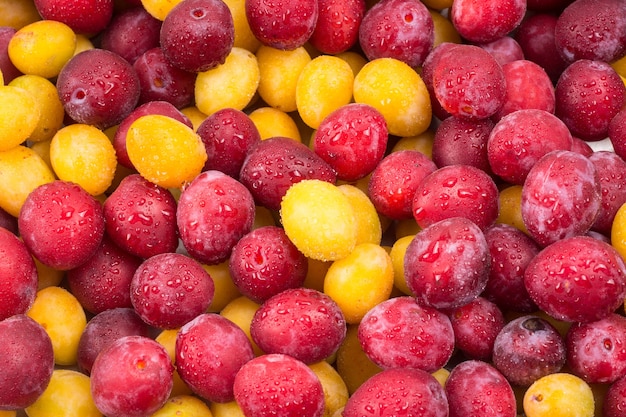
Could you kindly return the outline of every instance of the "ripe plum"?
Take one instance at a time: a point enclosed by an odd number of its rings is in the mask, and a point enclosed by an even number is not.
[[[432,147],[432,160],[439,167],[451,165],[469,165],[480,169],[488,173],[491,172],[487,154],[487,143],[494,124],[490,119],[467,119],[456,117],[449,117],[442,121],[435,132]]]
[[[492,54],[498,63],[502,66],[511,62],[524,59],[524,55],[520,45],[512,36],[504,36],[489,43],[477,44],[482,48]]]
[[[93,35],[97,34],[107,27],[113,15],[114,9],[114,0],[76,0],[69,3],[64,0],[34,0],[34,4],[37,10],[43,19],[59,21],[66,24],[74,31],[81,34],[89,35]]]
[[[23,242],[16,236],[8,230],[0,227],[0,321],[17,314],[25,314],[34,301],[38,288],[38,274],[35,263],[29,251]]]
[[[614,116],[609,125],[608,132],[608,136],[611,143],[613,147],[615,153],[623,159],[626,157],[626,108],[624,108]]]
[[[463,38],[472,42],[483,43],[491,42],[503,37],[513,31],[520,23],[524,17],[526,12],[526,0],[455,0],[450,9],[450,17],[453,24],[456,29]]]
[[[589,158],[594,165],[598,174],[599,181],[601,185],[601,196],[602,202],[598,216],[593,224],[592,229],[610,237],[611,228],[617,211],[626,201],[626,163],[620,156],[613,152],[607,151],[595,151]]]
[[[314,29],[309,39],[310,44],[324,54],[335,55],[346,51],[356,44],[359,34],[359,28],[366,10],[366,0],[319,0],[318,10],[318,18]]]
[[[102,32],[100,43],[101,48],[114,52],[126,60],[132,65],[138,57],[148,50],[159,46],[159,34],[161,27],[161,21],[152,16],[142,7],[134,7],[118,13],[114,14],[112,20]]]

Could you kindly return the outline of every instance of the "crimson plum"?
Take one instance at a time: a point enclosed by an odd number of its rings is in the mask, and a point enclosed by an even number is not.
[[[120,123],[134,108],[138,102],[140,93],[140,86],[138,77],[134,69],[126,60],[115,53],[104,49],[94,48],[83,51],[72,57],[59,73],[56,84],[61,101],[68,116],[76,122],[93,125],[101,129],[105,129]]]
[[[152,414],[164,405],[170,395],[173,385],[173,376],[174,368],[165,348],[154,340],[143,336],[131,335],[119,338],[101,350],[94,361],[90,377],[92,397],[98,410],[109,417],[140,417]]]
[[[491,174],[491,169],[487,155],[487,140],[495,124],[489,119],[467,119],[456,117],[449,117],[442,121],[435,132],[432,147],[432,160],[439,167],[451,165],[466,165],[473,166],[486,172]]]
[[[405,368],[418,369],[428,372],[433,372],[443,367],[451,358],[455,345],[455,335],[449,318],[443,313],[432,307],[421,305],[412,297],[408,296],[393,297],[377,305],[368,311],[361,321],[358,328],[358,338],[361,346],[366,355],[376,364],[384,369],[397,368]]]
[[[229,320],[215,313],[205,313],[197,317],[183,326],[178,332],[175,347],[175,363],[180,377],[197,395],[210,401],[223,402],[232,401],[234,397],[234,389],[235,377],[243,365],[254,358],[254,354],[251,343],[243,330]]]
[[[229,261],[229,269],[232,280],[241,293],[257,303],[261,303],[284,290],[301,287],[304,283],[308,270],[308,262],[306,258],[289,239],[283,229],[276,226],[261,226],[245,235],[234,245]]]
[[[77,350],[77,365],[80,371],[88,375],[90,374],[94,362],[97,356],[104,348],[120,338],[133,335],[149,337],[149,326],[144,322],[141,319],[132,308],[114,308],[100,312],[89,320],[80,338]]]
[[[380,112],[370,105],[359,103],[352,103],[341,107],[331,113],[321,122],[312,139],[312,147],[315,153],[333,168],[339,180],[350,181],[355,181],[364,177],[373,171],[384,156],[388,140],[388,129],[384,118]]]
[[[104,49],[114,52],[126,60],[131,64],[140,56],[148,50],[159,46],[159,34],[161,27],[161,21],[152,16],[142,7],[134,7],[118,13],[114,15],[110,23],[101,33],[100,46]]]
[[[59,21],[66,24],[74,31],[81,34],[94,35],[106,28],[112,18],[114,10],[114,0],[75,0],[71,2],[64,0],[34,0],[34,4],[37,10],[43,19]]]
[[[573,2],[575,0],[528,0],[527,3],[528,10],[539,12],[559,12]]]
[[[251,31],[262,44],[281,50],[293,50],[305,44],[313,34],[319,14],[318,0],[276,0],[272,1],[262,0],[246,0],[245,5],[245,12]]]
[[[170,191],[150,182],[137,174],[128,174],[105,201],[103,208],[106,221],[107,234],[115,244],[129,253],[141,258],[148,258],[156,254],[176,251],[178,244],[178,239],[176,219],[176,201]]]
[[[626,317],[613,313],[602,319],[587,323],[574,323],[569,329],[566,335],[565,340],[567,351],[567,363],[572,372],[589,383],[612,383],[626,376]]]
[[[606,151],[595,151],[589,158],[594,165],[598,174],[599,181],[601,185],[601,196],[602,202],[598,216],[593,224],[592,229],[610,237],[612,224],[618,209],[626,202],[626,162],[614,152]]]
[[[84,309],[91,313],[96,314],[112,308],[132,307],[130,296],[130,283],[135,272],[141,263],[141,259],[123,250],[113,243],[106,233],[100,247],[85,263],[68,271],[66,275],[68,287]]]
[[[608,389],[605,395],[603,405],[602,404],[603,417],[621,417],[625,408],[626,410],[626,376],[609,385]]]
[[[160,45],[164,54],[171,64],[185,71],[196,73],[206,71],[224,63],[234,44],[234,24],[231,12],[226,3],[220,0],[185,0],[176,4],[169,12],[163,21],[160,33]]]
[[[491,54],[478,46],[463,44],[448,47],[439,54],[432,64],[432,86],[436,99],[444,109],[451,114],[460,117],[484,119],[492,116],[500,110],[506,98],[506,79],[501,67]]]
[[[199,262],[185,255],[177,253],[163,253],[151,257],[144,261],[136,270],[130,285],[130,296],[133,307],[142,320],[151,325],[158,328],[169,329],[178,328],[207,310],[213,299],[215,288],[212,278]]]
[[[505,116],[497,122],[491,132],[487,142],[487,155],[492,172],[508,183],[520,185],[524,183],[530,171],[543,156],[552,151],[561,150],[571,151],[572,145],[572,136],[566,125],[549,111],[537,109],[521,109],[513,112]]]
[[[497,186],[494,181],[484,170],[468,165],[449,165],[438,169],[424,178],[417,188],[413,200],[413,216],[420,227],[424,228],[436,222],[453,217],[464,217],[470,220],[483,230],[492,225],[497,218],[499,207]]]
[[[197,132],[204,144],[207,152],[207,160],[203,170],[218,170],[238,180],[241,168],[250,149],[257,143],[261,141],[261,136],[256,126],[247,114],[239,110],[231,108],[226,108],[217,111],[208,116],[198,127]]]
[[[404,260],[405,279],[409,288],[420,303],[438,308],[455,308],[465,305],[480,295],[487,283],[490,264],[489,250],[483,231],[475,224],[466,218],[460,217],[452,217],[433,224],[421,230],[413,239],[407,247]]]
[[[444,389],[432,375],[422,370],[406,368],[396,368],[382,371],[369,378],[361,385],[357,389],[348,400],[342,413],[343,417],[380,416],[392,415],[399,417],[419,416],[424,417],[447,417],[450,413],[447,399]]]
[[[520,386],[528,386],[538,379],[549,374],[559,372],[566,363],[566,346],[562,336],[551,323],[540,317],[532,315],[525,315],[508,322],[497,336],[494,343],[493,358],[493,364],[512,384]]]
[[[18,234],[18,229],[17,218],[12,215],[2,208],[0,206],[0,227],[1,227],[16,235]]]
[[[384,0],[375,4],[367,10],[359,29],[359,44],[365,55],[370,61],[379,58],[395,58],[415,68],[421,65],[433,47],[434,41],[434,23],[428,10],[422,2],[413,0]]]
[[[17,314],[25,314],[34,301],[38,288],[38,273],[33,259],[25,244],[15,235],[8,230],[0,227],[0,321]]]
[[[235,398],[245,416],[268,417],[278,415],[285,417],[322,417],[325,408],[324,392],[321,382],[313,371],[302,362],[290,356],[282,354],[264,354],[245,363],[237,373],[234,382],[234,392]]]
[[[412,206],[414,194],[420,182],[428,175],[435,171],[437,167],[434,162],[422,153],[416,150],[401,150],[390,154],[383,158],[371,174],[368,184],[368,194],[377,212],[393,220],[411,219],[413,217]]]
[[[14,79],[21,75],[23,75],[21,71],[17,69],[11,60],[8,54],[8,46],[10,41],[13,37],[17,30],[15,28],[8,26],[0,26],[0,70],[3,75],[4,84],[9,84]]]
[[[559,320],[570,322],[590,322],[605,318],[623,304],[626,291],[626,267],[619,253],[608,243],[588,236],[575,236],[554,242],[538,253],[528,265],[524,273],[525,285],[531,297],[542,311]]]
[[[330,297],[314,289],[302,288],[294,288],[283,291],[265,301],[255,313],[250,326],[250,332],[253,339],[263,352],[270,353],[280,353],[289,355],[307,364],[315,363],[328,358],[336,352],[346,336],[346,321],[340,308]]]
[[[529,234],[539,245],[544,247],[563,238],[584,234],[589,231],[598,215],[601,205],[601,186],[595,166],[587,157],[575,152],[563,150],[557,150],[548,153],[536,162],[529,172],[522,187],[521,202],[521,216]]]
[[[524,17],[526,12],[526,0],[455,0],[450,9],[450,17],[453,24],[458,32],[463,38],[472,42],[482,43],[486,43],[494,41],[512,32],[520,23]]]
[[[504,36],[491,42],[477,45],[493,55],[497,62],[502,66],[507,63],[519,60],[523,60],[524,58],[523,50],[517,41],[512,36]]]
[[[75,268],[87,261],[99,248],[105,232],[105,219],[101,203],[76,184],[60,180],[38,186],[28,196],[23,205],[18,218],[18,225],[21,237],[29,251],[43,264],[59,270],[67,270]]]
[[[512,387],[505,377],[493,366],[486,362],[475,360],[468,360],[456,365],[451,371],[445,384],[445,391],[450,409],[449,417],[516,417],[516,401]]]
[[[324,54],[335,55],[346,51],[357,43],[359,34],[359,28],[366,10],[366,4],[365,0],[318,0],[318,18],[313,31],[309,39],[310,44]]]
[[[0,410],[17,410],[30,406],[44,391],[48,385],[54,369],[54,358],[52,342],[44,328],[34,320],[23,314],[17,314],[0,321],[0,349],[3,353],[0,357],[0,398]]]
[[[614,116],[609,125],[608,132],[608,136],[613,148],[614,152],[624,160],[626,157],[626,108],[624,108]]]
[[[292,185],[305,179],[313,179],[325,181],[331,183],[336,183],[337,175],[331,166],[312,150],[305,145],[290,138],[276,136],[261,141],[251,148],[242,166],[240,173],[240,181],[252,194],[257,204],[272,210],[279,210],[282,199],[286,192]]]
[[[244,185],[231,177],[219,171],[212,170],[202,172],[183,190],[179,199],[176,214],[176,219],[183,245],[191,256],[202,263],[211,264],[217,264],[223,262],[229,258],[233,248],[240,238],[252,230],[256,209],[253,196]]]

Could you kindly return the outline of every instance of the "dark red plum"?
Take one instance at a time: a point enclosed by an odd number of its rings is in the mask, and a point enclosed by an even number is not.
[[[455,345],[455,335],[449,318],[443,313],[434,308],[421,305],[412,297],[408,296],[392,298],[379,304],[368,311],[359,324],[358,337],[361,346],[366,355],[376,364],[383,369],[403,368],[418,369],[432,373],[446,365],[452,355]]]
[[[304,363],[290,356],[281,354],[265,354],[249,361],[243,365],[235,377],[234,384],[234,396],[244,415],[259,417],[269,417],[275,415],[286,417],[319,417],[323,416],[325,404],[323,387],[315,373]]]
[[[257,303],[262,303],[270,298],[285,290],[300,287],[304,284],[308,270],[308,260],[289,239],[282,228],[270,225],[257,228],[243,236],[234,246],[229,261],[229,269],[232,280],[241,293]]]
[[[242,111],[231,108],[226,108],[217,111],[208,116],[198,127],[197,132],[204,144],[207,152],[207,160],[203,170],[218,170],[238,180],[241,168],[248,153],[253,146],[261,141],[261,136],[256,126],[247,114]]]
[[[171,64],[185,71],[196,73],[206,71],[224,63],[234,44],[234,24],[232,15],[226,3],[220,0],[185,0],[176,4],[168,13],[162,23],[160,34],[160,45],[164,54]]]
[[[605,395],[602,407],[603,413],[603,417],[621,417],[626,406],[626,376],[611,384],[610,384]]]
[[[608,136],[613,148],[614,152],[624,160],[626,157],[626,108],[624,108],[614,116],[609,125],[608,132]]]
[[[178,246],[178,239],[176,219],[176,201],[170,191],[152,183],[137,174],[128,174],[104,202],[104,212],[107,234],[115,244],[132,255],[145,259],[157,254],[175,251]]]
[[[455,0],[450,9],[450,18],[454,26],[460,35],[465,39],[472,42],[481,43],[485,43],[492,42],[510,33],[517,28],[524,17],[526,12],[526,0]]]
[[[413,215],[412,208],[413,198],[418,186],[425,177],[435,171],[437,167],[434,162],[421,152],[412,150],[403,150],[401,151],[393,152],[383,158],[371,174],[368,186],[368,194],[377,212],[393,220],[411,219]]]
[[[302,0],[298,1],[286,0],[247,0],[245,4],[246,15],[251,31],[262,44],[281,50],[293,50],[305,44],[312,35],[316,25],[319,13],[318,0]]]
[[[113,15],[114,9],[114,0],[76,0],[69,3],[64,0],[35,0],[34,4],[42,18],[48,20],[55,20],[66,24],[74,31],[80,34],[90,35],[94,35],[100,32],[107,27]]]
[[[8,26],[0,26],[0,70],[3,76],[4,84],[9,84],[12,80],[21,75],[23,75],[21,71],[17,69],[11,60],[8,54],[8,46],[11,39],[17,30],[15,28]]]
[[[524,275],[525,285],[531,297],[542,311],[559,320],[570,322],[590,322],[602,319],[614,312],[619,306],[623,305],[626,292],[626,267],[620,255],[609,243],[587,236],[577,236],[560,240],[551,244],[536,255],[526,268]],[[585,302],[581,303],[582,298]]]
[[[244,162],[240,172],[240,181],[252,194],[257,204],[272,210],[279,210],[283,196],[292,185],[305,179],[315,179],[335,183],[337,179],[337,175],[331,166],[312,150],[305,145],[290,138],[276,136],[261,141],[251,148]]]
[[[174,368],[164,347],[150,338],[132,335],[119,338],[101,350],[93,364],[90,377],[92,397],[96,406],[101,412],[109,417],[138,417],[150,415],[162,407],[170,395],[173,385],[173,376]]]
[[[601,196],[602,202],[598,216],[593,224],[592,229],[610,237],[612,224],[618,209],[626,202],[626,162],[614,152],[606,151],[595,151],[589,158],[594,165],[596,169],[601,186]]]
[[[411,0],[384,0],[375,4],[367,10],[359,29],[359,44],[365,55],[370,61],[379,58],[394,58],[406,63],[415,69],[422,64],[434,45],[434,23],[427,8],[422,2]]]
[[[172,329],[180,327],[206,311],[212,302],[215,290],[215,286],[212,278],[199,262],[188,256],[178,253],[163,253],[151,257],[144,261],[136,270],[130,285],[130,296],[133,307],[142,320],[155,327],[165,329]]]
[[[270,354],[277,353],[289,355],[307,364],[312,364],[331,357],[338,349],[345,337],[347,331],[345,318],[339,306],[328,296],[314,289],[302,288],[286,289],[265,301],[255,313],[250,326],[250,332],[253,339],[263,352]]]
[[[488,43],[480,44],[478,45],[493,55],[497,62],[502,66],[505,64],[515,61],[524,59],[523,50],[517,41],[512,36],[503,36],[503,37]]]
[[[26,315],[17,314],[0,321],[0,349],[3,353],[0,357],[0,367],[3,371],[0,375],[0,410],[17,410],[25,408],[34,403],[48,386],[54,369],[54,358],[52,342],[45,330],[41,325]]]
[[[101,245],[92,257],[80,266],[67,271],[66,278],[70,290],[85,310],[91,313],[96,314],[112,308],[132,307],[130,296],[130,283],[135,272],[141,263],[141,259],[123,250],[113,243],[106,233]]]
[[[201,263],[212,264],[218,264],[228,259],[235,244],[246,234],[252,230],[256,209],[253,196],[244,185],[231,177],[219,171],[212,170],[201,173],[183,190],[179,199],[176,214],[176,219],[182,243],[190,255]]]
[[[531,315],[525,315],[517,318],[507,323],[495,339],[493,355],[493,364],[512,384],[527,387],[540,378],[549,374],[561,371],[566,361],[566,346],[562,336],[553,325],[543,318]]]
[[[455,308],[463,306],[478,297],[486,286],[490,265],[489,249],[483,232],[479,227],[466,218],[460,217],[453,217],[433,224],[419,231],[407,247],[404,262],[405,278],[408,286],[419,302],[437,308]]]
[[[449,417],[449,408],[446,394],[440,383],[430,374],[422,370],[406,368],[396,368],[382,371],[367,379],[349,398],[342,413],[343,417],[359,417],[367,415],[377,416],[390,415],[401,417],[419,416],[424,417]]]
[[[491,174],[491,169],[487,155],[487,140],[495,124],[489,119],[466,119],[455,117],[450,117],[442,121],[435,132],[432,147],[432,160],[438,167],[442,167],[450,165],[468,165],[473,166],[486,172]]]
[[[99,248],[105,232],[105,219],[101,203],[75,183],[59,180],[36,187],[28,196],[20,212],[18,223],[20,234],[29,252],[45,265],[60,270],[67,270],[75,268],[87,261]]]
[[[165,56],[162,48],[156,47],[145,52],[134,61],[133,66],[139,80],[140,88],[139,104],[142,104],[153,101],[167,101],[179,109],[185,108],[193,103],[195,82],[197,76],[195,73],[182,70],[172,65]]]
[[[148,325],[144,322],[141,319],[132,308],[115,308],[103,311],[89,320],[79,340],[77,355],[77,365],[80,371],[88,375],[90,374],[94,362],[100,351],[118,339],[123,337],[132,335],[149,337],[150,329]]]
[[[197,317],[182,327],[177,334],[175,349],[175,361],[178,372],[184,382],[199,396],[210,401],[223,402],[233,401],[234,397],[233,387],[236,375],[244,364],[253,359],[254,355],[250,341],[242,329],[227,319],[215,313],[205,313]]]
[[[135,107],[139,100],[140,90],[139,80],[134,69],[126,60],[115,53],[104,49],[95,48],[81,52],[70,59],[60,72],[56,84],[61,101],[68,116],[76,122],[93,125],[101,129],[105,129],[120,123]]]
[[[153,17],[142,7],[130,8],[114,15],[110,23],[102,32],[100,40],[100,46],[104,49],[114,52],[126,60],[132,65],[138,57],[148,50],[159,46],[159,35],[161,27],[161,21]]]
[[[429,93],[433,115],[440,120],[443,120],[451,116],[449,112],[443,108],[442,104],[437,99],[433,83],[433,73],[439,59],[447,50],[457,46],[457,43],[448,42],[444,42],[439,45],[434,47],[423,62],[421,69],[421,77]]]
[[[358,42],[359,28],[366,10],[366,0],[318,0],[318,18],[313,31],[309,39],[310,44],[324,54],[335,55],[346,51]]]
[[[7,212],[7,211],[0,207],[0,227],[1,227],[16,235],[18,234],[18,227],[17,218]]]
[[[25,314],[31,306],[35,299],[38,288],[38,273],[33,259],[29,251],[23,242],[15,235],[6,229],[0,227],[0,321],[17,314]]]
[[[528,0],[527,3],[528,10],[538,12],[560,12],[575,0]]]

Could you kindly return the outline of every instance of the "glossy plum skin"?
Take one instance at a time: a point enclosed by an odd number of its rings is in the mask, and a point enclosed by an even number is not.
[[[537,310],[537,306],[527,292],[524,282],[524,272],[527,266],[540,250],[539,246],[528,236],[523,231],[506,224],[496,224],[484,232],[491,256],[491,266],[486,287],[482,294],[487,299],[493,302],[505,311],[512,311],[524,313],[530,313]]]
[[[100,245],[105,232],[105,219],[101,203],[76,184],[60,180],[56,180],[50,183],[39,186],[29,194],[21,210],[18,220],[18,225],[21,237],[31,254],[44,264],[59,270],[68,270],[79,266],[88,260],[96,251]]]
[[[249,0],[245,2],[246,16],[253,34],[263,44],[281,50],[293,50],[305,44],[313,34],[319,14],[318,0],[304,0],[296,2],[289,0],[278,0],[274,1],[260,0]],[[275,24],[280,20],[281,24]]]
[[[530,171],[541,157],[552,151],[559,150],[572,150],[572,136],[565,124],[550,112],[539,109],[524,109],[515,111],[503,117],[494,127],[490,133],[487,144],[487,155],[490,166],[493,172],[506,182],[520,185],[524,183]]]
[[[313,137],[313,151],[333,168],[339,180],[354,181],[361,179],[373,171],[384,156],[388,141],[388,132],[385,120],[381,113],[373,107],[360,103],[352,103],[341,107],[330,114],[323,120]]]
[[[418,304],[414,298],[409,296],[391,298],[370,309],[359,324],[358,338],[363,350],[370,359],[383,369],[400,368],[420,369],[429,372],[433,372],[443,367],[451,357],[455,346],[455,339],[453,329],[449,318],[443,313],[434,308]]]
[[[491,174],[491,170],[487,154],[487,143],[494,124],[490,119],[484,119],[480,120],[472,119],[465,119],[457,117],[449,117],[442,121],[435,132],[432,149],[432,159],[438,167],[453,165],[470,165]]]
[[[453,217],[464,217],[470,220],[483,230],[492,225],[497,218],[499,206],[497,186],[494,181],[484,170],[468,165],[450,165],[438,169],[424,178],[415,191],[412,205],[414,218],[420,227],[424,228],[439,221]]]
[[[104,49],[95,48],[81,52],[73,57],[63,68],[58,76],[56,85],[60,99],[68,116],[76,122],[93,125],[101,129],[105,129],[120,123],[134,108],[138,102],[140,93],[140,86],[138,77],[132,66],[126,60],[115,53]]]
[[[182,192],[178,202],[178,208],[176,212],[176,220],[183,245],[190,255],[201,263],[212,264],[218,264],[228,259],[235,244],[246,234],[251,231],[255,215],[255,205],[253,196],[244,185],[227,175],[218,171],[205,171],[196,177]]]
[[[615,115],[622,109],[626,96],[626,87],[617,73],[608,63],[581,59],[573,63],[564,70],[555,87],[556,107],[555,114],[567,125],[573,135],[585,140],[594,141],[604,139],[608,133],[608,126]]]
[[[444,42],[439,45],[434,47],[427,56],[422,65],[421,77],[429,93],[433,115],[440,120],[443,120],[451,116],[451,115],[442,105],[437,98],[433,82],[433,72],[437,65],[439,58],[448,50],[457,46],[457,43],[448,42]]]
[[[250,326],[250,332],[253,339],[264,353],[280,353],[289,355],[307,364],[312,364],[328,358],[335,353],[345,338],[347,330],[344,316],[338,305],[328,296],[316,290],[305,288],[294,288],[285,290],[265,301],[255,313]]]
[[[160,33],[160,45],[165,55],[171,64],[183,70],[196,73],[206,71],[224,63],[234,44],[234,24],[232,14],[225,2],[218,0],[186,0],[175,5],[166,16],[163,21]],[[212,46],[207,49],[207,44]]]
[[[0,70],[3,75],[4,83],[7,84],[18,76],[23,75],[21,71],[17,69],[11,60],[8,54],[8,46],[11,39],[17,30],[15,28],[7,26],[2,26],[0,29]]]
[[[455,0],[452,5],[450,12],[451,20],[454,26],[462,37],[472,42],[485,43],[494,41],[506,35],[514,30],[521,23],[526,11],[526,1],[522,0]]]
[[[180,327],[207,310],[213,299],[215,288],[212,278],[199,262],[185,255],[177,253],[164,253],[147,258],[136,270],[130,285],[130,296],[133,307],[142,320],[155,327],[165,329],[171,329]]]
[[[241,293],[257,303],[261,303],[283,291],[288,289],[301,287],[304,283],[308,270],[308,262],[306,258],[289,239],[282,228],[270,225],[257,228],[242,237],[234,246],[229,261],[229,271],[233,282]]]
[[[609,124],[608,132],[608,136],[611,143],[613,147],[615,153],[623,159],[626,157],[626,108],[616,114]]]
[[[68,271],[66,275],[68,287],[84,309],[92,314],[96,314],[114,308],[131,307],[130,286],[134,273],[141,263],[141,259],[123,250],[113,243],[106,233],[100,247],[85,263]]]
[[[81,34],[94,35],[98,33],[107,27],[113,15],[114,9],[114,0],[77,0],[69,3],[64,0],[35,0],[34,3],[37,10],[43,19],[59,21],[66,24],[76,32]]]
[[[483,297],[479,297],[464,306],[445,311],[450,320],[454,332],[455,348],[459,349],[467,359],[471,359],[488,361],[491,360],[495,339],[505,325],[505,319],[503,313],[497,305]]]
[[[617,309],[623,302],[626,293],[625,268],[624,262],[615,249],[607,243],[588,236],[576,236],[558,241],[543,249],[528,265],[524,274],[525,285],[531,297],[542,311],[559,320],[570,322],[589,322],[602,319]],[[580,299],[585,299],[585,304],[580,303]]]
[[[626,201],[626,162],[614,152],[606,151],[595,151],[589,158],[594,165],[596,169],[601,186],[601,194],[602,202],[598,216],[593,224],[592,229],[610,237],[611,227],[617,211]]]
[[[578,0],[569,5],[559,16],[555,30],[555,42],[560,55],[568,62],[573,62],[580,59],[586,59],[610,62],[622,56],[626,51],[626,10],[621,2],[613,0]]]
[[[318,17],[312,34],[309,39],[310,44],[320,51],[326,54],[335,55],[346,51],[356,44],[358,40],[359,29],[366,10],[366,0],[318,0]]]
[[[203,170],[218,170],[238,180],[241,168],[250,149],[261,140],[259,131],[247,114],[242,111],[231,108],[226,108],[217,111],[206,118],[198,127],[197,132],[204,144],[207,152],[207,160]]]
[[[418,186],[425,177],[435,171],[437,167],[433,161],[421,152],[413,150],[403,150],[391,153],[385,157],[381,161],[372,172],[368,184],[368,194],[374,206],[378,212],[391,219],[396,220],[411,219],[413,215],[412,208],[413,198]]]
[[[135,7],[118,13],[114,15],[110,23],[102,32],[100,43],[101,48],[114,52],[126,60],[132,65],[138,57],[148,50],[159,46],[159,34],[161,27],[161,21],[153,17],[142,7]]]
[[[91,391],[95,405],[104,414],[111,417],[137,417],[150,415],[162,407],[168,398],[173,386],[173,376],[174,368],[165,348],[155,341],[147,337],[132,335],[119,338],[101,350],[93,364],[90,378],[91,382]]]
[[[132,255],[145,259],[157,254],[175,251],[178,245],[178,237],[176,219],[177,203],[170,191],[152,183],[137,174],[129,174],[120,183],[103,204],[107,234],[115,244]]]
[[[272,210],[278,210],[283,197],[290,186],[305,179],[315,179],[335,183],[337,179],[337,175],[330,165],[304,144],[285,137],[273,137],[261,141],[251,148],[242,166],[240,173],[240,181],[252,194],[257,204]]]
[[[115,308],[103,311],[89,320],[80,338],[77,353],[77,365],[80,371],[88,375],[90,374],[94,361],[101,350],[119,338],[132,335],[149,337],[149,326],[144,322],[141,319],[132,308]]]
[[[621,417],[623,411],[626,406],[626,377],[624,377],[609,385],[608,389],[604,398],[602,409],[604,417]]]
[[[484,119],[492,116],[500,110],[506,98],[506,80],[501,67],[491,54],[478,46],[463,44],[456,44],[443,50],[433,64],[432,73],[432,84],[435,97],[445,111],[455,116],[462,117]]]
[[[557,150],[544,155],[531,169],[522,187],[521,215],[529,234],[540,246],[544,247],[561,239],[586,233],[592,226],[599,212],[601,204],[601,185],[593,163],[587,158],[580,154],[571,151]]]
[[[434,41],[434,23],[426,7],[422,3],[411,0],[386,0],[377,3],[367,10],[359,29],[359,44],[365,55],[370,61],[379,58],[395,58],[415,68],[421,65],[432,48]]]
[[[498,63],[502,66],[508,63],[524,59],[523,51],[517,41],[512,36],[503,36],[503,37],[488,43],[479,44],[479,46],[492,54]]]
[[[455,308],[465,305],[477,297],[484,289],[487,283],[490,264],[490,257],[487,243],[482,230],[468,219],[461,217],[453,217],[433,224],[420,231],[407,247],[404,260],[405,276],[408,286],[420,303],[438,308]]]
[[[486,362],[475,360],[468,360],[459,364],[452,369],[444,386],[450,409],[449,417],[516,417],[516,402],[514,393],[510,384],[502,374],[494,367]]]
[[[244,364],[253,359],[254,355],[250,341],[242,329],[229,320],[215,313],[205,313],[197,317],[182,327],[177,335],[175,349],[175,361],[178,372],[182,379],[197,395],[210,401],[223,402],[232,401],[234,397],[233,387],[236,375]]]
[[[133,66],[139,80],[140,88],[139,104],[160,100],[169,102],[179,109],[189,106],[193,103],[196,74],[192,72],[185,71],[172,65],[165,56],[162,47],[157,47],[148,50],[136,59]]]
[[[48,385],[54,369],[54,354],[51,340],[44,328],[28,316],[21,314],[17,314],[0,321],[0,348],[3,353],[0,357],[0,367],[3,371],[0,377],[0,410],[18,410],[29,406],[41,395]]]
[[[419,416],[424,417],[447,417],[449,413],[448,401],[444,389],[433,376],[422,370],[406,368],[395,368],[381,371],[364,382],[353,394],[348,400],[342,413],[343,417],[360,417],[365,415],[382,416],[390,415],[401,417]]]
[[[563,338],[554,326],[544,319],[533,315],[525,315],[517,318],[507,323],[495,339],[493,355],[493,364],[512,384],[520,386],[528,386],[538,379],[549,374],[559,372],[566,363],[566,346]]]
[[[33,259],[27,248],[19,238],[8,230],[0,227],[0,321],[17,314],[25,314],[34,301],[38,288],[38,273]]]

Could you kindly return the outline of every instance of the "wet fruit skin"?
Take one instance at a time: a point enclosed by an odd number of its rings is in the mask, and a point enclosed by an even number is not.
[[[36,0],[34,3],[39,13],[44,19],[57,20],[66,24],[78,33],[94,35],[103,30],[109,23],[113,15],[114,9],[114,4],[113,0],[79,0],[69,4],[62,0]]]
[[[24,314],[31,306],[35,298],[38,287],[38,275],[35,264],[30,253],[27,248],[19,238],[7,229],[0,226],[0,298],[2,307],[0,310],[0,321],[17,314]]]
[[[318,2],[319,14],[315,27],[309,41],[315,48],[324,53],[331,55],[335,55],[343,52],[349,49],[358,42],[358,36],[359,28],[366,10],[366,2],[363,0],[321,0]]]
[[[452,22],[462,37],[472,42],[485,43],[494,41],[511,32],[521,23],[526,11],[526,2],[521,0],[508,0],[504,1],[494,0],[483,1],[477,0],[457,0],[453,2],[450,12]]]
[[[113,51],[125,59],[132,65],[137,58],[149,49],[159,46],[159,32],[161,28],[161,21],[153,17],[143,8],[137,7],[115,14],[110,23],[102,32],[101,48]]]

